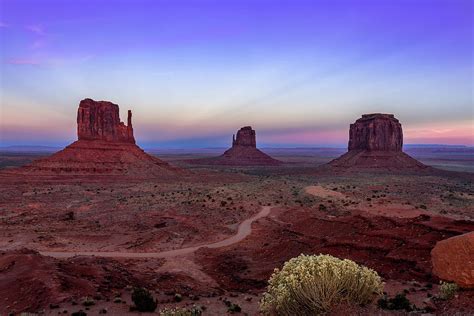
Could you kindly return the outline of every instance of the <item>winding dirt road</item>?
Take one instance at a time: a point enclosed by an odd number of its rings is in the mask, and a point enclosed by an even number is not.
[[[76,256],[93,256],[102,257],[125,258],[168,258],[190,254],[203,247],[212,248],[218,248],[228,246],[239,242],[251,234],[252,230],[251,226],[253,222],[270,214],[271,208],[270,206],[263,206],[259,213],[245,220],[239,224],[237,233],[230,237],[217,242],[184,248],[160,252],[148,252],[144,253],[132,252],[97,252],[93,251],[65,252],[58,252],[40,251],[41,255],[54,257],[57,258],[68,258]]]

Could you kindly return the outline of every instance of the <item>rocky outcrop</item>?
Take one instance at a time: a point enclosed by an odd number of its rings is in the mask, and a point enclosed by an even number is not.
[[[77,130],[78,140],[102,140],[110,142],[114,142],[135,143],[132,124],[132,114],[130,110],[128,112],[128,116],[127,125],[120,121],[119,112],[119,105],[106,101],[95,101],[91,99],[85,99],[80,102],[77,114]]]
[[[428,167],[406,154],[402,151],[403,141],[403,136],[402,127],[399,121],[391,114],[384,114],[377,113],[373,114],[365,114],[354,123],[350,125],[348,149],[347,153],[329,163],[331,167],[346,169],[370,169],[393,170],[416,170],[427,169]]]
[[[254,130],[249,126],[245,126],[247,127],[242,127],[237,133],[237,137],[235,137],[235,133],[233,136],[232,147],[239,146],[243,146],[256,148],[256,135],[255,130]]]
[[[260,150],[256,148],[256,132],[250,126],[246,126],[239,129],[238,133],[233,135],[232,144],[231,148],[224,152],[224,154],[218,157],[205,159],[196,159],[187,161],[194,164],[219,165],[250,166],[255,166],[259,165],[264,166],[272,166],[281,164],[281,161],[274,159]]]
[[[51,156],[36,161],[29,165],[14,171],[18,173],[40,175],[56,175],[60,174],[79,175],[127,175],[133,177],[156,177],[173,176],[184,171],[146,153],[135,144],[133,132],[131,111],[128,111],[127,125],[120,121],[118,105],[107,101],[95,101],[91,99],[85,99],[80,102],[77,114],[77,126],[78,140]]]
[[[402,151],[403,139],[402,127],[398,120],[391,114],[365,114],[354,123],[350,125],[349,139],[349,143],[348,147],[349,151],[354,150],[366,150],[373,151],[377,150],[384,151]]]
[[[442,280],[454,282],[464,288],[474,288],[474,231],[463,235],[453,237],[437,242],[431,253],[433,268],[433,273]]]
[[[8,250],[3,249],[0,255],[0,296],[2,300],[0,307],[0,315],[36,315],[37,311],[49,309],[50,305],[58,305],[82,297],[93,297],[100,290],[102,295],[106,297],[113,296],[115,292],[130,284],[137,286],[144,283],[147,277],[139,271],[129,272],[123,264],[112,259],[88,257],[76,257],[72,259],[65,259],[59,260],[48,256],[44,256],[33,250],[26,249]]]

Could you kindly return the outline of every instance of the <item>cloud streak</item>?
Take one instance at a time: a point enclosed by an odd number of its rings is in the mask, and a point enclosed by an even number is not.
[[[32,59],[24,58],[14,58],[6,60],[6,63],[12,65],[36,65],[34,66],[40,65],[40,62],[36,60]]]
[[[45,36],[48,34],[45,31],[43,26],[41,25],[29,25],[25,26],[25,29],[31,32],[32,32],[37,35],[41,36]]]

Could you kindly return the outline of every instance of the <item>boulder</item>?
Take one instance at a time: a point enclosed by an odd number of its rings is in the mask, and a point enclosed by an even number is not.
[[[470,232],[465,234],[453,237],[437,242],[431,252],[431,256],[433,268],[433,273],[442,280],[454,282],[459,286],[463,288],[474,288],[474,232]]]

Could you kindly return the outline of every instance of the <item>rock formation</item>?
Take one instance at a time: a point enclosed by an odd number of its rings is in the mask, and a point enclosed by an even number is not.
[[[224,165],[246,166],[259,165],[279,165],[281,162],[273,158],[256,148],[256,132],[249,126],[244,126],[237,133],[233,135],[232,143],[232,147],[226,151],[220,156],[215,158],[190,160],[189,162],[197,164]]]
[[[442,280],[454,282],[464,288],[474,288],[474,231],[463,235],[453,237],[437,242],[431,253],[433,268],[433,273]]]
[[[392,114],[384,114],[376,113],[363,115],[355,123],[350,125],[348,149],[347,153],[329,163],[330,166],[338,168],[385,169],[426,169],[427,167],[402,151],[403,141],[403,136],[401,124]]]
[[[78,140],[52,156],[37,160],[30,165],[19,169],[15,172],[34,174],[49,175],[61,174],[82,175],[96,175],[100,174],[111,175],[124,175],[150,177],[172,175],[182,171],[155,157],[147,154],[135,144],[132,125],[132,112],[128,110],[128,120],[127,125],[120,121],[118,105],[107,101],[95,101],[91,99],[85,99],[80,102],[77,114],[77,128]]]
[[[402,127],[398,120],[391,114],[365,114],[353,124],[350,125],[349,139],[349,143],[348,147],[349,151],[354,150],[385,151],[402,151],[403,140]]]
[[[237,138],[233,135],[232,147],[239,146],[246,146],[256,148],[256,135],[255,130],[254,130],[249,126],[248,126],[241,128],[237,133]]]
[[[131,110],[128,111],[128,116],[127,125],[120,121],[118,105],[107,101],[95,101],[91,99],[85,99],[80,102],[77,114],[77,128],[78,140],[100,140],[116,142],[136,143],[133,135],[132,118]]]

